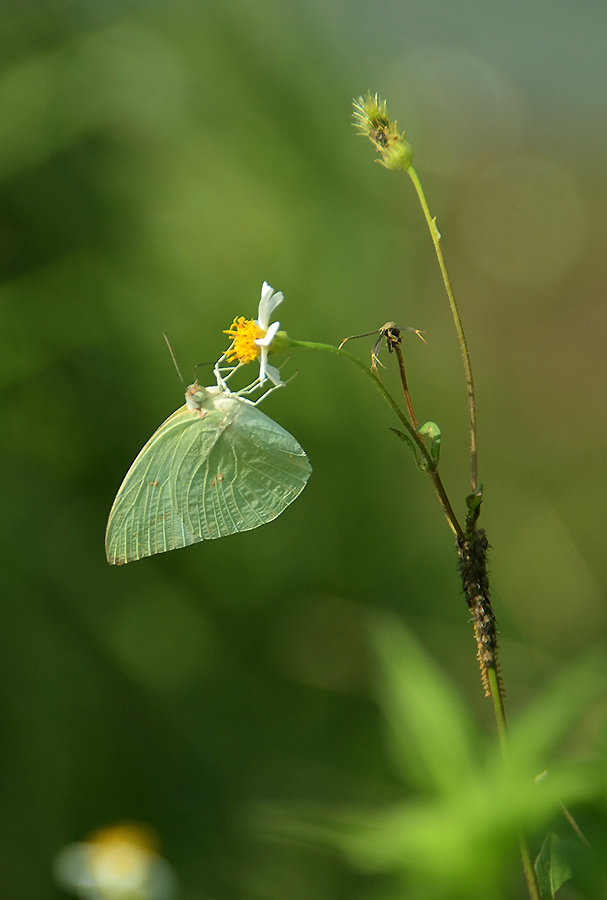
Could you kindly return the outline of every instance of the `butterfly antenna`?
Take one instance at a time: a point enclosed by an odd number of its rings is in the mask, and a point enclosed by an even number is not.
[[[163,333],[164,338],[171,356],[174,365],[178,375],[181,381],[183,386],[185,387],[185,382],[179,367],[172,347],[168,335],[165,333]]]

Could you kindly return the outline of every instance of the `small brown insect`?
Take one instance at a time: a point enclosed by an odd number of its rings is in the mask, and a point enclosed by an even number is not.
[[[389,352],[392,353],[395,347],[400,344],[402,339],[401,334],[402,330],[414,332],[424,342],[423,332],[412,327],[407,327],[400,328],[395,322],[389,321],[379,328],[371,332],[350,336],[344,339],[340,344],[338,349],[341,349],[347,341],[354,339],[370,336],[377,334],[379,335],[372,349],[371,358],[371,368],[376,370],[378,365],[382,365],[378,355],[381,348],[381,344],[385,340]]]
[[[388,143],[388,137],[383,129],[378,128],[370,131],[369,134],[370,139],[377,145],[381,147],[386,147]]]

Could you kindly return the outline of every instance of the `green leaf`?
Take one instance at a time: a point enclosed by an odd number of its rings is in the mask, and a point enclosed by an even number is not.
[[[481,483],[473,493],[466,496],[466,501],[467,508],[466,527],[467,532],[470,533],[474,531],[480,512],[483,499],[483,486]]]
[[[440,241],[442,236],[438,228],[437,224],[436,217],[433,217],[431,221],[431,232],[437,243]]]
[[[558,836],[550,832],[546,836],[541,849],[535,861],[535,869],[542,900],[554,900],[555,894],[564,883],[571,878],[571,868],[564,852],[564,843]]]
[[[435,462],[438,463],[440,454],[441,436],[441,428],[435,423],[430,421],[418,427],[417,431],[421,435],[427,435],[430,439],[430,453]]]
[[[416,464],[423,472],[427,472],[430,467],[427,459],[423,456],[421,454],[414,440],[404,431],[399,431],[398,428],[393,428],[390,424],[389,429],[406,444],[414,455]]]
[[[218,387],[204,388],[196,383],[187,389],[186,404],[171,415],[147,442],[129,469],[117,494],[109,516],[106,534],[106,551],[108,562],[119,565],[158,553],[258,527],[275,519],[303,491],[312,470],[305,453],[294,437],[245,399]]]
[[[466,497],[466,503],[468,511],[471,517],[475,517],[483,499],[483,493],[484,487],[482,483],[475,491]]]
[[[399,623],[390,617],[378,618],[373,630],[373,638],[381,676],[378,685],[379,699],[389,726],[390,742],[396,761],[406,774],[407,779],[413,777],[424,789],[443,794],[457,793],[468,779],[473,784],[477,777],[472,723],[454,687],[434,663],[416,639]]]
[[[428,468],[428,464],[424,457],[418,452],[418,449],[412,439],[408,434],[397,429],[389,425],[390,430],[404,442],[411,450],[415,457],[416,462],[419,468],[423,471],[427,471]]]

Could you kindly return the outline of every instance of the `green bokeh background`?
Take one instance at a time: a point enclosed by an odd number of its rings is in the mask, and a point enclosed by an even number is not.
[[[410,382],[421,419],[434,419],[443,428],[443,476],[460,513],[468,486],[465,388],[457,344],[428,236],[408,178],[384,171],[351,126],[351,97],[379,89],[413,145],[464,317],[477,385],[484,509],[509,706],[514,716],[558,667],[605,640],[605,282],[606,9],[604,3],[356,2],[37,2],[1,4],[0,267],[2,430],[2,819],[0,844],[3,896],[18,900],[61,896],[50,875],[57,849],[112,821],[138,818],[157,830],[187,898],[369,898],[367,882],[338,860],[315,851],[258,842],[246,824],[249,805],[263,798],[344,802],[384,798],[392,781],[373,692],[366,625],[375,612],[394,611],[407,622],[491,733],[491,710],[480,689],[467,610],[459,590],[452,540],[429,485],[386,427],[396,423],[364,378],[336,358],[294,350],[284,370],[298,375],[263,407],[305,446],[315,470],[308,489],[280,520],[262,529],[113,570],[104,560],[103,537],[107,513],[124,472],[148,436],[183,399],[162,335],[168,332],[186,379],[196,363],[215,360],[226,345],[222,332],[236,315],[254,316],[263,279],[286,293],[280,322],[294,338],[334,342],[393,320],[425,330],[428,343],[405,337]],[[595,729],[582,731],[581,750],[593,754]],[[351,348],[368,357],[371,338]],[[397,387],[391,364],[384,382]]]

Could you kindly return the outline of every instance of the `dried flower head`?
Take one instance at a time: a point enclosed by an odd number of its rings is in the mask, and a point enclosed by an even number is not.
[[[376,92],[373,96],[369,93],[364,97],[360,97],[353,101],[354,111],[354,124],[364,136],[368,137],[380,153],[380,161],[387,169],[408,170],[411,163],[412,152],[410,144],[406,141],[404,132],[399,133],[396,120],[392,122],[388,116],[386,101],[381,99]]]

